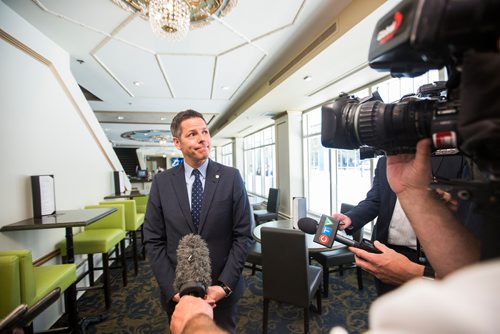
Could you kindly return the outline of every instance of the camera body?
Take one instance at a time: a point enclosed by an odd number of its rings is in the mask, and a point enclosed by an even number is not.
[[[486,104],[477,96],[470,97],[469,88],[478,90],[469,79],[465,84],[461,78],[466,70],[468,76],[481,76],[483,86],[485,77],[490,75],[493,81],[498,72],[498,41],[500,22],[495,16],[500,10],[500,2],[491,0],[471,1],[445,0],[404,0],[378,21],[372,37],[369,54],[369,66],[380,71],[389,71],[393,77],[414,77],[433,69],[447,68],[449,80],[420,87],[415,95],[403,97],[399,102],[384,104],[377,92],[366,98],[360,99],[342,94],[333,102],[322,106],[322,125],[321,138],[323,146],[331,148],[356,149],[362,146],[369,146],[376,150],[382,150],[387,154],[411,153],[415,151],[416,143],[423,138],[432,138],[434,148],[439,153],[453,153],[458,149],[478,160],[478,164],[489,163],[500,156],[493,152],[485,152],[480,143],[483,139],[491,142],[491,138],[475,138],[471,143],[469,131],[461,129],[470,125],[470,120],[498,119],[499,109],[493,110],[497,102],[487,108],[488,112],[478,111],[477,103]],[[477,63],[486,56],[489,68],[476,75]],[[493,122],[496,128],[491,132],[500,134],[500,122]],[[464,109],[463,104],[467,98],[469,107]],[[493,140],[500,142],[500,135],[495,135]],[[500,168],[494,172],[500,174]]]

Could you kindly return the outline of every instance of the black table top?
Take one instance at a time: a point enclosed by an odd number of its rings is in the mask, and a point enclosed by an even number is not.
[[[118,195],[114,194],[110,195],[104,197],[104,199],[111,199],[124,198],[128,198],[133,199],[131,198],[138,197],[147,196],[148,194],[149,193],[139,191],[135,192],[132,192],[128,191]]]
[[[38,218],[30,218],[1,227],[0,231],[12,231],[27,230],[44,229],[59,228],[85,226],[88,225],[116,211],[116,208],[92,208],[94,209],[66,210],[57,211],[55,214],[43,216]]]
[[[292,220],[290,219],[286,219],[284,220],[280,220],[267,222],[259,225],[254,228],[253,232],[253,236],[256,241],[260,242],[261,238],[261,231],[262,227],[266,227],[288,229],[293,229]],[[332,250],[341,248],[345,248],[346,246],[340,243],[334,241],[332,248],[328,248],[322,245],[318,244],[313,241],[314,235],[305,234],[306,238],[306,244],[309,252],[320,252]]]

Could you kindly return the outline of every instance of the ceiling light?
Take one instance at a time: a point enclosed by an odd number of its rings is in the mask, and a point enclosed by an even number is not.
[[[306,81],[311,81],[312,79],[312,77],[308,75],[304,77],[303,80]]]
[[[123,120],[126,118],[123,116],[117,116],[117,119],[119,120]]]
[[[142,18],[149,20],[152,30],[158,37],[179,40],[186,36],[190,28],[203,26],[209,23],[212,16],[223,17],[236,5],[237,0],[110,0],[125,10],[135,13],[140,12]]]
[[[161,117],[160,120],[163,121],[167,120],[167,118],[165,117]]]
[[[222,90],[226,90],[226,91],[230,89],[230,87],[228,86],[222,86],[221,88]]]
[[[136,86],[142,86],[143,84],[143,82],[141,81],[135,81],[132,83]]]

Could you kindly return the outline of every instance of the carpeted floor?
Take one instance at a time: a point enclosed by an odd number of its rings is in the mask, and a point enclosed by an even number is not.
[[[106,314],[106,319],[100,323],[87,327],[86,333],[168,333],[165,314],[161,308],[159,300],[159,290],[147,261],[141,261],[138,276],[134,278],[132,263],[129,262],[129,279],[128,286],[124,288],[118,270],[113,273],[112,284],[112,306],[110,310],[105,310],[102,290],[87,291],[78,301],[80,313],[82,317]],[[323,311],[321,315],[311,311],[310,328],[310,333],[328,333],[333,326],[341,326],[347,329],[351,334],[360,333],[367,330],[368,326],[367,318],[369,306],[376,295],[373,279],[365,273],[363,274],[364,289],[360,291],[357,287],[356,275],[354,270],[346,270],[343,277],[335,273],[330,274],[330,296],[322,299]],[[240,301],[237,332],[243,334],[256,334],[262,332],[262,277],[259,271],[253,277],[249,269],[244,269],[244,275],[247,286],[243,297]],[[293,306],[271,302],[270,307],[269,333],[303,333],[303,312],[301,308]]]

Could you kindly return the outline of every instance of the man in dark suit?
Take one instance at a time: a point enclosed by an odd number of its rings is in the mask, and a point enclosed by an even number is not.
[[[146,213],[144,228],[144,239],[149,260],[160,288],[162,305],[170,318],[179,299],[179,294],[173,286],[177,261],[176,252],[179,241],[183,236],[192,233],[199,234],[207,243],[210,254],[212,286],[208,287],[207,302],[216,305],[214,309],[214,319],[217,325],[234,334],[236,326],[236,305],[244,290],[244,282],[241,274],[247,255],[251,239],[251,211],[244,183],[237,169],[222,165],[209,159],[211,139],[205,120],[201,114],[193,110],[186,110],[176,115],[171,124],[171,131],[176,148],[182,151],[185,162],[155,176],[152,185]]]
[[[376,276],[376,285],[378,294],[381,295],[394,289],[405,282],[415,277],[433,277],[432,267],[428,264],[424,265],[418,259],[424,254],[419,251],[415,234],[398,201],[396,195],[391,189],[387,180],[386,171],[386,157],[380,157],[376,167],[372,187],[367,194],[365,199],[346,214],[334,213],[332,217],[345,223],[339,227],[346,230],[347,234],[352,234],[369,222],[378,217],[372,235],[372,240],[376,240],[375,245],[383,254],[373,254],[357,249],[351,249],[357,256],[355,263]],[[433,176],[440,178],[453,179],[461,178],[465,164],[462,156],[441,156],[432,158]]]

